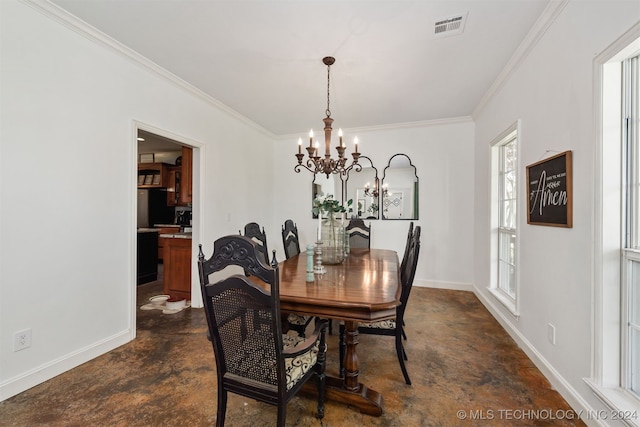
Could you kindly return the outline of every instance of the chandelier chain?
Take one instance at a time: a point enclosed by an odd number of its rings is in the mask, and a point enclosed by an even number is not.
[[[330,105],[330,65],[327,65],[327,107],[325,113],[326,113],[326,117],[330,117],[331,116]]]

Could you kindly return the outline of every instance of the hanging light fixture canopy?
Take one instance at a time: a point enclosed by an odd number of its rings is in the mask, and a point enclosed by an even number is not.
[[[342,129],[338,129],[339,142],[336,148],[338,155],[337,159],[331,158],[331,139],[333,118],[331,118],[330,103],[330,66],[335,63],[335,58],[331,57],[325,57],[322,61],[327,67],[327,106],[325,112],[326,116],[323,120],[325,125],[324,129],[325,139],[325,152],[324,159],[318,155],[319,143],[312,138],[314,138],[313,129],[309,133],[309,145],[306,149],[308,154],[308,158],[305,164],[303,164],[304,156],[302,152],[302,138],[298,139],[298,152],[296,155],[298,163],[293,169],[298,173],[304,168],[315,174],[321,173],[326,175],[328,179],[330,174],[344,174],[353,167],[358,166],[358,159],[361,155],[358,151],[358,140],[356,136],[354,139],[354,152],[352,153],[353,161],[351,165],[347,167],[347,159],[344,154],[346,147],[343,143]]]

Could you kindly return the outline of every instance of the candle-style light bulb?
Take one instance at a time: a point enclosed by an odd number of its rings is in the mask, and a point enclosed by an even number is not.
[[[301,154],[301,149],[302,141],[301,137],[299,137],[298,142],[298,154]]]
[[[343,138],[343,133],[340,127],[338,130],[339,140],[339,144],[342,148],[343,144],[343,141],[342,136]]]
[[[357,153],[358,153],[358,140],[357,136],[355,137],[354,138],[355,149],[354,152]]]
[[[309,144],[310,148],[312,146],[313,138],[314,134],[312,128],[309,132],[309,138],[310,146]]]
[[[317,141],[316,141],[314,146],[315,148],[315,154],[314,154],[317,158],[318,154],[319,142]]]

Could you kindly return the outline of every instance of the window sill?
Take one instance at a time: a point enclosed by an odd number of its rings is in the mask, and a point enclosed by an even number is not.
[[[603,411],[590,414],[583,414],[587,417],[581,417],[584,419],[605,420],[616,420],[621,421],[631,427],[640,427],[640,402],[633,396],[625,390],[618,388],[613,388],[603,387],[596,384],[589,378],[585,378],[584,380],[598,398],[610,409],[607,413]]]
[[[519,315],[515,302],[506,296],[500,291],[495,288],[487,288],[490,292],[495,298],[517,318]]]

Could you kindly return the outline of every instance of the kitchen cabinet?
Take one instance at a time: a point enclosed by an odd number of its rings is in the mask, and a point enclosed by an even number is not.
[[[167,168],[167,206],[191,206],[192,200],[192,165],[193,153],[192,148],[184,147],[182,149],[181,163],[177,166],[171,166]]]
[[[173,166],[168,169],[167,198],[167,206],[174,206],[179,205],[179,187],[177,187],[179,181],[181,166]]]
[[[189,147],[182,147],[182,161],[180,174],[179,197],[179,204],[184,206],[192,204],[192,182],[193,166],[192,168],[193,160],[193,150]]]
[[[183,238],[175,237],[173,238],[166,238],[164,248],[163,261],[164,259],[164,287],[163,292],[173,298],[179,300],[184,299],[191,300],[191,275],[192,259],[191,254],[192,238]]]
[[[163,188],[167,187],[168,174],[167,171],[168,164],[162,163],[138,163],[138,188]]]
[[[166,242],[169,239],[161,236],[164,234],[174,234],[180,232],[180,226],[178,225],[173,226],[169,225],[162,225],[160,226],[156,225],[158,232],[159,237],[158,238],[158,244],[157,248],[158,260],[163,262],[163,253]]]

